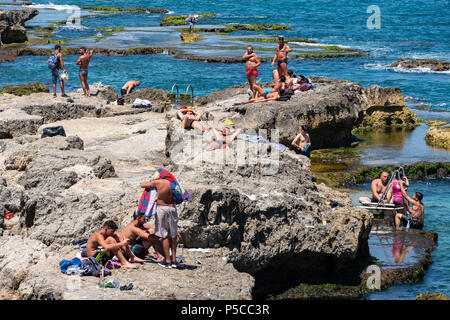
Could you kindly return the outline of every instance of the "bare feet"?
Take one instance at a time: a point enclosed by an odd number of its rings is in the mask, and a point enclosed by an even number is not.
[[[129,262],[134,263],[145,263],[145,260],[141,259],[137,257],[134,257],[130,258]]]
[[[121,264],[121,268],[126,268],[133,269],[137,268],[136,265],[132,264],[128,262],[124,264]]]

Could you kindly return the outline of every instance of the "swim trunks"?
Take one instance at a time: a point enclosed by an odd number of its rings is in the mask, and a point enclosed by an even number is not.
[[[172,238],[176,238],[177,234],[177,224],[178,220],[177,211],[175,207],[169,206],[158,205],[156,214],[155,223],[155,236],[162,238],[166,238],[168,235]]]
[[[80,69],[79,72],[79,74],[86,76],[88,75],[88,69]]]
[[[143,239],[140,237],[138,237],[135,244],[132,246],[131,251],[136,257],[143,259],[145,259],[146,255],[149,253],[147,249],[144,247],[143,243]]]
[[[246,71],[246,75],[249,76],[251,74],[252,74],[256,76],[258,76],[258,72],[257,69],[250,69]]]
[[[223,146],[227,147],[226,146],[227,142],[223,140],[217,140],[215,137],[213,141],[215,141],[219,146],[219,148],[224,149]]]
[[[286,63],[287,66],[288,59],[287,58],[279,61],[277,61],[277,63],[278,67],[279,66],[283,63]]]
[[[127,90],[125,89],[121,89],[121,91],[120,91],[122,96],[124,96],[127,92]]]
[[[310,154],[309,150],[305,151],[302,151],[298,149],[294,149],[294,150],[296,153],[297,154],[303,155],[308,157],[309,158],[310,158]]]

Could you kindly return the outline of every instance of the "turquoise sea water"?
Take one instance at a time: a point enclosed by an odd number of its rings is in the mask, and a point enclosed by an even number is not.
[[[428,104],[434,109],[449,110],[445,113],[418,112],[429,118],[450,118],[450,105],[448,99],[450,73],[434,73],[424,70],[406,70],[389,68],[389,64],[402,57],[433,58],[450,61],[450,34],[448,10],[448,1],[410,1],[406,3],[386,0],[377,1],[381,14],[381,29],[368,29],[367,20],[372,13],[365,12],[372,2],[355,0],[336,3],[332,1],[278,1],[276,10],[268,1],[225,1],[219,2],[203,1],[109,1],[93,0],[88,5],[120,6],[124,8],[137,6],[166,8],[173,14],[187,14],[193,12],[215,12],[217,17],[200,20],[199,24],[254,23],[275,23],[289,25],[293,30],[281,32],[287,37],[311,38],[319,43],[346,46],[368,51],[371,56],[360,58],[290,60],[289,65],[297,74],[327,76],[360,82],[364,85],[399,86],[402,90],[409,106]],[[138,78],[143,81],[143,86],[169,90],[174,82],[181,86],[194,85],[196,95],[205,95],[214,90],[246,82],[243,65],[225,65],[186,61],[180,62],[173,58],[162,55],[143,57],[94,57],[90,70],[90,78],[92,82],[112,83],[118,89],[127,79]],[[93,36],[99,33],[95,27],[134,27],[127,32],[117,34],[96,41],[87,39],[76,41],[70,45],[77,46],[83,45],[116,48],[144,46],[173,47],[189,53],[200,54],[242,56],[242,51],[229,52],[213,50],[209,52],[201,42],[189,45],[179,45],[178,32],[158,27],[164,14],[138,13],[124,13],[124,14],[81,19],[81,28],[59,27],[54,36],[61,39]],[[16,62],[0,65],[0,85],[35,81],[50,84],[50,77],[43,57],[23,57]],[[30,26],[46,26],[53,20],[63,20],[74,13],[66,9],[76,5],[86,5],[86,1],[74,0],[35,0],[35,6],[42,13],[26,24]],[[261,66],[258,80],[262,82],[271,80],[271,63],[266,63]],[[207,44],[223,46],[231,44],[212,34],[207,34]],[[70,70],[72,77],[68,84],[72,88],[80,88],[74,66]],[[258,31],[244,35],[277,34],[280,31],[266,32]],[[100,13],[81,9],[81,15]],[[179,67],[179,72],[170,72],[174,66]],[[243,35],[242,31],[231,36]],[[114,64],[119,68],[109,68]],[[36,68],[39,72],[29,71]]]
[[[450,61],[450,24],[448,1],[440,0],[433,1],[415,0],[405,2],[385,0],[374,1],[343,1],[319,0],[315,1],[281,0],[276,3],[258,0],[213,2],[201,0],[143,1],[94,0],[89,2],[78,0],[34,0],[34,6],[41,12],[38,16],[27,22],[27,26],[47,26],[54,21],[64,20],[75,13],[73,5],[166,8],[173,15],[206,12],[216,13],[217,17],[200,20],[196,27],[204,25],[223,25],[229,23],[272,23],[289,25],[292,31],[239,32],[230,35],[202,34],[207,40],[190,44],[180,44],[179,33],[175,28],[158,26],[165,14],[141,13],[128,13],[82,18],[80,26],[59,26],[54,35],[56,39],[91,38],[71,41],[67,46],[80,47],[127,48],[149,46],[175,49],[189,54],[234,57],[241,56],[245,51],[226,49],[229,45],[245,47],[247,43],[224,41],[228,37],[276,35],[282,33],[285,37],[310,38],[321,44],[346,46],[369,52],[368,57],[328,59],[290,59],[288,67],[298,74],[324,76],[359,82],[365,86],[376,84],[386,87],[400,87],[410,108],[424,104],[445,112],[435,112],[414,110],[421,118],[450,120],[450,105],[448,95],[450,87],[450,72],[440,73],[422,69],[394,69],[388,66],[401,57],[432,58]],[[189,84],[194,87],[195,95],[204,96],[212,91],[247,82],[243,64],[208,63],[178,59],[166,54],[116,57],[93,56],[89,70],[89,83],[101,82],[113,86],[118,90],[129,79],[142,80],[142,86],[169,90],[175,82],[183,92]],[[427,209],[425,227],[439,233],[439,248],[433,253],[434,263],[420,284],[409,286],[396,286],[386,291],[374,294],[373,298],[410,298],[423,291],[442,291],[449,295],[450,279],[448,275],[450,260],[448,254],[450,222],[447,217],[450,182],[445,180],[422,183]],[[450,161],[450,152],[429,147],[423,141],[427,126],[423,124],[411,132],[393,132],[386,141],[370,135],[362,145],[362,164],[369,165],[413,163],[419,160]],[[0,64],[0,85],[40,82],[50,86],[52,80],[44,57],[20,57],[14,62]],[[70,79],[66,84],[67,92],[80,88],[75,56],[64,56]],[[372,13],[367,13],[368,6],[376,4],[381,10],[381,29],[367,28],[367,20]],[[257,81],[266,82],[271,80],[272,68],[270,63],[262,63]],[[96,28],[125,26],[127,32],[118,32],[106,37]],[[80,15],[96,15],[102,12],[81,10]],[[274,52],[260,51],[260,56],[271,56]],[[18,7],[2,5],[0,9],[13,9]],[[275,48],[275,44],[267,44],[263,46]]]
[[[400,285],[394,286],[384,291],[376,292],[366,296],[367,299],[412,299],[421,293],[426,292],[442,292],[448,296],[450,295],[450,236],[449,232],[450,228],[450,201],[450,181],[447,179],[440,179],[436,180],[418,181],[411,183],[410,190],[410,195],[414,192],[418,191],[424,194],[423,202],[425,207],[424,226],[424,230],[430,230],[438,233],[438,245],[432,254],[433,262],[429,268],[425,273],[423,280],[416,284],[410,285]],[[355,192],[350,195],[355,206],[359,205],[357,199],[361,196],[366,196],[367,194]],[[363,184],[358,186],[357,190],[370,190],[370,184]],[[370,252],[378,258],[383,258],[377,256],[377,252]]]

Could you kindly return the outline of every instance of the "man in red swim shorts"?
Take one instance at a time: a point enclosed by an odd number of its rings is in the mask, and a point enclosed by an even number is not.
[[[244,54],[242,58],[246,61],[245,65],[246,69],[246,74],[250,87],[250,89],[252,93],[252,97],[249,98],[254,98],[256,95],[254,88],[254,86],[256,83],[256,78],[258,75],[258,71],[257,69],[261,64],[260,58],[258,56],[253,50],[253,48],[250,44],[247,48],[247,52]]]

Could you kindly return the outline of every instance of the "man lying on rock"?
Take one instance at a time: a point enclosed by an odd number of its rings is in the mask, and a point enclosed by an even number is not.
[[[94,257],[100,264],[104,265],[115,256],[119,259],[122,268],[128,268],[133,269],[137,267],[130,262],[145,262],[145,261],[137,258],[132,254],[128,246],[129,239],[125,238],[121,242],[120,238],[120,234],[116,232],[118,228],[114,221],[109,220],[105,222],[101,230],[95,233],[90,236],[86,245],[86,253],[87,257]],[[124,253],[131,257],[129,261],[125,258]],[[99,250],[99,246],[103,247],[104,251]]]
[[[378,178],[374,179],[371,184],[371,188],[372,196],[371,198],[367,197],[360,197],[358,200],[361,204],[366,203],[378,203],[385,190],[387,186],[389,181],[390,175],[388,172],[381,172]],[[385,203],[390,202],[388,201],[390,200],[386,199],[384,201]]]
[[[192,108],[184,108],[182,107],[181,109],[177,111],[177,118],[181,120],[181,125],[182,129],[198,129],[202,131],[202,133],[207,131],[210,129],[206,129],[200,124],[201,114],[192,110]]]
[[[213,141],[210,145],[207,151],[211,151],[217,149],[226,149],[228,144],[229,145],[234,141],[241,131],[241,129],[236,130],[232,132],[230,128],[226,127],[224,129],[214,128],[212,128],[214,136]]]
[[[145,225],[145,213],[133,213],[133,221],[129,223],[121,233],[121,238],[129,239],[128,243],[131,247],[131,251],[137,258],[145,259],[145,256],[149,253],[148,250],[152,245],[157,254],[157,263],[162,262],[164,259],[162,247],[161,243],[159,239],[155,234],[155,227],[151,226]]]

